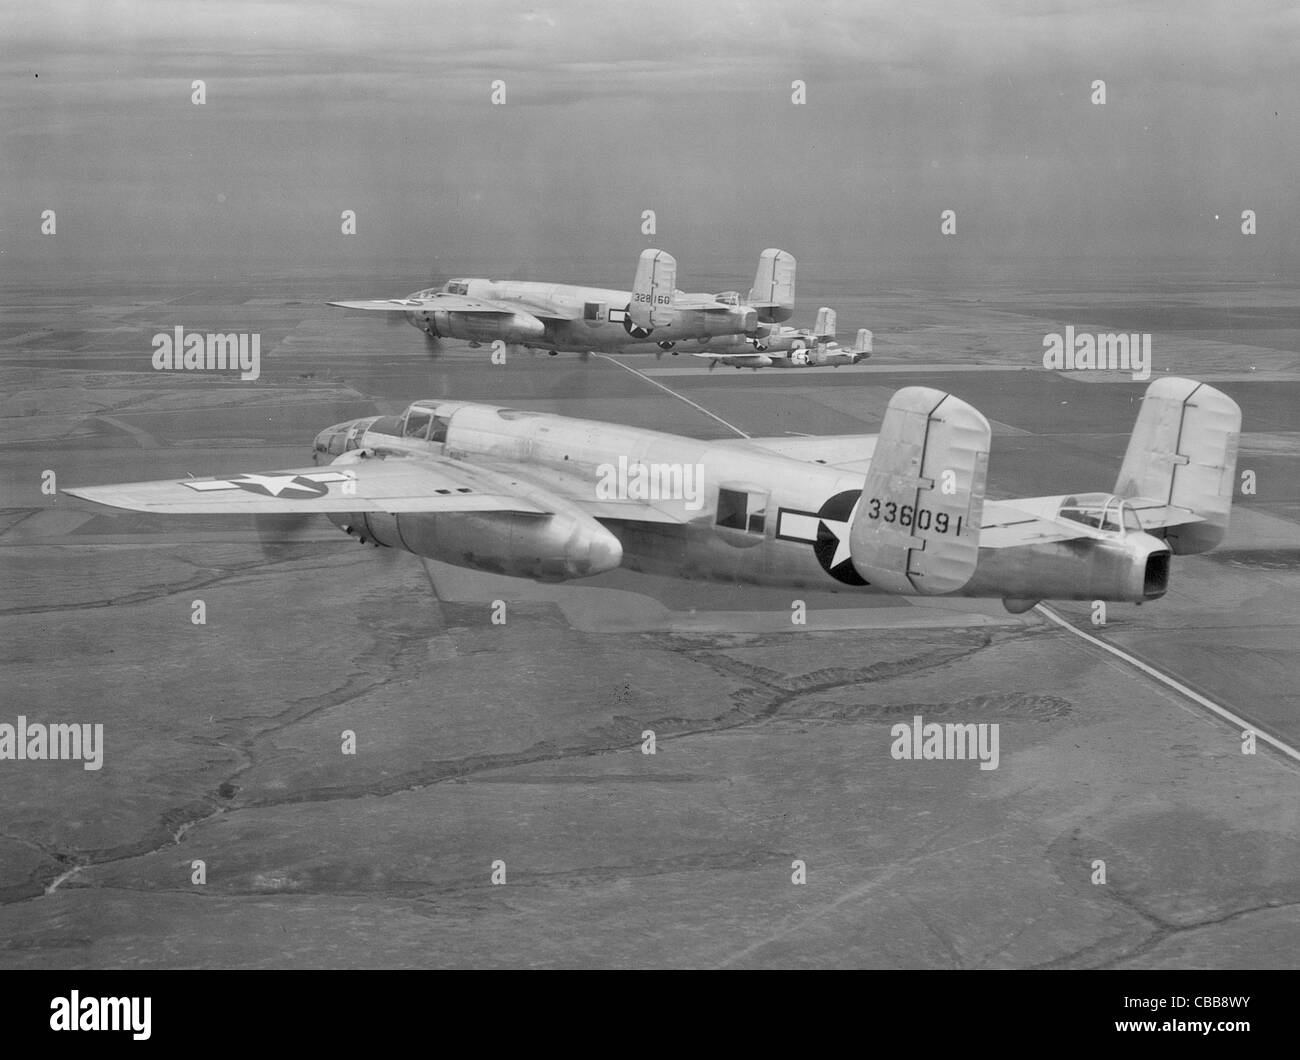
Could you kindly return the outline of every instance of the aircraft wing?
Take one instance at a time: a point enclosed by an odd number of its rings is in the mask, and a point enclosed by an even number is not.
[[[568,321],[584,319],[582,306],[564,306],[524,297],[513,303],[515,307],[514,312],[526,313],[541,320]]]
[[[494,473],[442,458],[396,458],[367,458],[317,467],[68,489],[62,491],[78,498],[113,507],[168,514],[228,513],[357,512],[368,511],[385,512],[492,511],[548,515],[547,510],[513,492],[509,481]]]
[[[685,510],[681,501],[649,501],[627,498],[597,499],[591,480],[550,468],[534,465],[524,467],[501,463],[480,465],[492,473],[525,479],[531,484],[546,492],[575,505],[587,514],[597,519],[677,525],[689,523],[691,515],[699,515]]]
[[[693,356],[710,360],[715,363],[724,363],[731,366],[750,367],[765,367],[773,364],[773,359],[769,354],[757,351],[750,353],[722,353],[705,351],[694,353]]]
[[[444,293],[439,293],[426,298],[407,298],[328,302],[329,306],[355,310],[390,312],[409,312],[423,310],[439,310],[466,313],[513,315],[521,312],[520,308],[507,303]]]

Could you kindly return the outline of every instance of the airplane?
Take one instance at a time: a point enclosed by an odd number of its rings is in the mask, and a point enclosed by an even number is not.
[[[562,350],[586,353],[648,343],[675,354],[676,343],[691,340],[703,343],[720,336],[763,335],[770,324],[789,319],[793,311],[796,259],[785,251],[770,247],[762,252],[749,298],[741,300],[739,293],[689,294],[676,289],[677,261],[668,252],[649,248],[640,255],[631,292],[540,282],[458,278],[400,299],[329,302],[334,307],[405,315],[406,320],[432,338],[466,339],[473,346],[500,341],[516,349],[545,349],[553,356]]]
[[[1205,552],[1223,541],[1231,505],[1241,410],[1225,393],[1194,380],[1165,376],[1148,386],[1113,491],[1001,500],[984,495],[991,436],[988,420],[971,405],[941,390],[913,385],[893,394],[878,434],[703,440],[612,424],[462,401],[417,400],[400,415],[372,416],[331,426],[315,437],[313,466],[281,471],[66,489],[74,497],[118,508],[155,513],[320,513],[357,540],[477,570],[549,582],[584,578],[621,567],[648,574],[799,589],[1001,599],[1013,614],[1046,600],[1150,601],[1166,594],[1173,556]]]
[[[697,353],[696,357],[710,359],[710,372],[720,363],[738,368],[795,367],[853,364],[870,356],[872,349],[872,332],[868,329],[859,329],[855,343],[852,347],[843,347],[834,341],[836,330],[836,312],[828,306],[819,309],[814,329],[775,328],[765,338],[743,339],[737,338],[723,345],[711,343],[709,350]]]

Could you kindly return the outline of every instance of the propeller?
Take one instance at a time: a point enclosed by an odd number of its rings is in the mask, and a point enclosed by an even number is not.
[[[307,532],[319,529],[319,522],[315,513],[294,512],[281,514],[257,514],[252,517],[263,555],[268,561],[281,561],[296,558],[309,552],[307,545],[316,536]]]
[[[313,512],[287,512],[270,514],[256,514],[252,518],[264,559],[273,562],[287,561],[318,554],[321,541],[347,541],[342,531]],[[366,540],[364,548],[382,553],[384,561],[391,562],[401,554],[401,550],[378,546]],[[360,543],[354,536],[352,542]]]
[[[444,351],[439,336],[422,331],[425,341],[425,351],[428,357],[436,360]],[[440,275],[440,271],[432,266],[426,278],[425,290],[440,288],[446,283],[446,277]],[[388,324],[395,326],[403,326],[412,323],[410,314],[388,314]]]

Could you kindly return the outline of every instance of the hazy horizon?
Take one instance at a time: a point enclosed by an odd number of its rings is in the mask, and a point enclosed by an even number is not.
[[[4,74],[0,255],[7,276],[73,277],[110,269],[183,275],[300,268],[413,279],[468,273],[510,277],[536,262],[566,271],[541,278],[625,286],[640,248],[660,245],[677,256],[688,289],[720,268],[746,279],[761,248],[780,245],[808,265],[857,269],[864,278],[923,271],[1016,276],[1154,267],[1284,278],[1300,263],[1300,242],[1292,222],[1300,160],[1298,10],[1279,2],[1238,10],[1225,3],[977,3],[959,9],[833,2],[814,11],[791,3],[659,4],[648,10],[614,10],[592,3],[450,5],[149,2],[62,4],[0,13]],[[956,235],[940,234],[940,212],[956,211]],[[341,234],[341,211],[356,211],[357,235]],[[56,211],[57,234],[41,234],[42,210]],[[1257,235],[1240,233],[1244,209],[1256,211]],[[805,81],[807,104],[791,104],[793,80]],[[655,210],[657,232],[641,233],[642,210]],[[1091,103],[1095,79],[1106,81],[1106,105]],[[193,80],[205,81],[206,103],[191,103]],[[505,105],[490,102],[496,79],[505,81]]]

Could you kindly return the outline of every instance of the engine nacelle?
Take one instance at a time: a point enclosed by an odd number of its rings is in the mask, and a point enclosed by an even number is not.
[[[965,596],[999,596],[1006,600],[1032,603],[1039,600],[1097,600],[1139,603],[1161,597],[1167,592],[1172,552],[1165,543],[1146,533],[1130,532],[1111,539],[1081,538],[1009,549],[982,549],[975,574],[960,593]]]
[[[622,563],[622,547],[617,537],[593,518],[579,511],[562,511],[547,515],[487,511],[483,512],[397,513],[367,512],[329,515],[330,521],[361,541],[401,549],[458,566],[504,575],[553,582],[585,577],[617,568]]]
[[[758,311],[750,307],[738,307],[725,314],[715,314],[726,321],[722,330],[714,333],[739,333],[750,334],[756,332],[759,326]]]
[[[487,313],[469,313],[441,310],[431,312],[433,329],[439,336],[485,342],[501,339],[506,342],[520,344],[542,340],[545,335],[545,326],[540,320],[526,313],[503,314]]]

